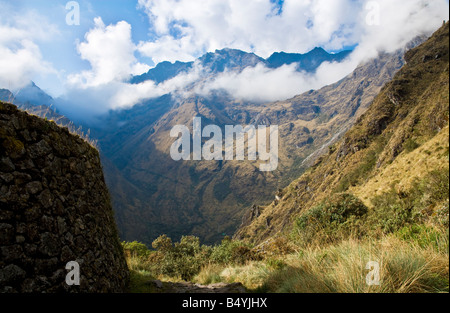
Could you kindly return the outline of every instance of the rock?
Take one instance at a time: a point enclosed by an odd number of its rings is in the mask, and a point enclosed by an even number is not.
[[[27,192],[34,195],[35,194],[41,192],[43,189],[41,182],[35,181],[34,182],[28,183],[25,188],[26,188]]]
[[[14,242],[14,239],[15,231],[13,226],[9,224],[1,223],[0,226],[0,245],[6,245],[10,244]]]
[[[41,140],[41,141],[33,145],[32,145],[28,148],[28,152],[32,159],[33,158],[34,159],[38,157],[42,157],[48,155],[52,150],[48,143],[45,140]]]
[[[13,219],[14,215],[15,214],[11,211],[1,208],[0,209],[0,221],[7,221]],[[1,238],[0,240],[1,242]]]
[[[24,243],[25,241],[25,237],[20,235],[18,236],[16,236],[16,243]]]
[[[45,233],[40,235],[40,244],[38,250],[38,251],[44,255],[52,257],[58,255],[60,251],[60,246],[59,241],[57,236],[50,233]]]
[[[0,160],[0,172],[5,172],[7,173],[12,172],[15,170],[15,166],[14,165],[10,159],[11,158],[5,157],[1,157]]]
[[[16,265],[11,264],[2,269],[0,269],[0,282],[3,284],[8,284],[16,282],[21,280],[26,277],[26,272],[22,269]]]
[[[19,260],[23,258],[24,256],[23,251],[23,247],[22,249],[21,245],[16,244],[14,245],[3,246],[0,248],[0,252],[2,261],[7,262],[11,262]]]
[[[0,175],[0,179],[2,179],[5,183],[9,183],[13,181],[14,180],[14,176],[10,173],[8,173]]]
[[[41,193],[37,198],[42,206],[43,208],[47,209],[51,207],[53,202],[52,201],[52,195],[50,191],[50,190],[47,189],[42,192]]]
[[[154,280],[150,282],[155,286],[155,287],[159,289],[163,288],[163,283],[161,281],[157,280]]]

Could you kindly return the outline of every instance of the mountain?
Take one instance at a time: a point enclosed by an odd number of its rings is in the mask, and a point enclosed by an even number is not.
[[[14,101],[17,105],[22,106],[30,107],[31,106],[41,106],[52,107],[54,103],[54,99],[38,87],[34,82],[30,82],[30,83],[16,92],[12,92],[6,89],[0,89],[0,100],[5,102],[10,101],[10,102]]]
[[[384,54],[360,66],[350,75],[335,84],[316,91],[311,91],[288,100],[264,104],[258,104],[235,100],[228,95],[216,95],[209,98],[194,96],[184,98],[168,95],[156,99],[152,99],[126,110],[110,112],[101,122],[102,127],[92,128],[92,135],[98,140],[105,166],[105,177],[111,192],[122,238],[126,240],[139,240],[148,244],[161,234],[166,234],[175,240],[186,234],[197,235],[206,243],[213,243],[222,239],[224,235],[232,235],[240,224],[244,212],[254,204],[261,205],[273,199],[275,190],[286,186],[308,168],[310,164],[345,133],[364,112],[385,83],[389,81],[403,64],[403,50],[392,54]],[[276,171],[266,173],[259,171],[258,162],[248,161],[198,162],[194,161],[174,162],[169,153],[174,139],[169,136],[174,125],[192,125],[193,117],[202,117],[203,126],[214,124],[224,130],[225,125],[279,125],[280,137],[279,165]],[[202,57],[201,61],[216,72],[231,66],[238,70],[249,64],[261,61],[257,56],[227,49]],[[228,57],[233,54],[233,63]],[[161,70],[166,64],[158,66]]]
[[[138,76],[135,76],[129,81],[134,84],[138,84],[148,80],[151,80],[158,84],[167,80],[171,78],[175,77],[181,73],[185,73],[192,69],[193,62],[179,62],[171,63],[166,61],[158,64],[155,68],[151,69],[146,73]]]
[[[317,48],[305,54],[287,53],[283,52],[275,53],[266,60],[252,53],[247,53],[239,50],[226,48],[228,49],[217,50],[213,53],[207,53],[194,62],[174,62],[176,63],[164,62],[160,63],[146,73],[132,78],[130,82],[136,84],[151,80],[158,84],[167,80],[175,77],[181,73],[186,73],[191,70],[196,63],[211,72],[209,73],[216,74],[221,73],[227,70],[240,72],[247,67],[253,67],[259,64],[272,68],[278,68],[284,65],[289,65],[293,63],[298,63],[297,71],[314,72],[323,62],[341,62],[352,52],[347,50],[336,54],[330,54],[321,48]]]
[[[95,140],[89,137],[90,130],[86,127],[84,129],[82,125],[77,125],[71,120],[65,116],[59,113],[54,105],[55,101],[51,96],[47,94],[32,82],[20,90],[15,94],[6,89],[0,89],[0,101],[12,103],[22,110],[32,115],[36,115],[46,120],[54,121],[59,126],[68,128],[69,131],[77,134],[86,140],[95,145]]]
[[[336,54],[330,54],[323,49],[317,47],[308,53],[304,54],[287,53],[281,52],[272,54],[266,61],[268,67],[272,68],[276,68],[294,63],[299,63],[298,67],[298,71],[302,71],[313,72],[324,62],[341,62],[352,52],[347,50],[340,52]]]
[[[42,90],[33,82],[18,91],[15,95],[15,100],[23,104],[31,104],[35,106],[46,106],[51,107],[54,103],[54,99]]]
[[[360,116],[354,126],[336,143],[329,148],[327,154],[319,158],[312,168],[276,194],[278,199],[267,206],[255,207],[247,212],[235,237],[260,244],[277,236],[290,234],[295,223],[304,234],[308,233],[309,218],[317,222],[331,210],[338,210],[327,221],[336,221],[330,227],[338,227],[338,221],[348,219],[346,223],[354,227],[351,231],[356,234],[370,227],[383,231],[399,230],[404,224],[428,221],[444,216],[448,222],[449,94],[449,24],[448,22],[422,45],[405,53],[406,64],[382,90],[365,113]],[[382,224],[365,225],[363,211],[349,211],[353,208],[361,208],[365,205],[369,210],[367,214],[375,220],[382,220]],[[313,236],[323,235],[318,227]]]

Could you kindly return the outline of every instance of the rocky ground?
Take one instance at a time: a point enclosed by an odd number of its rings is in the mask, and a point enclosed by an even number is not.
[[[240,283],[236,283],[230,284],[220,283],[208,285],[204,285],[196,284],[188,282],[175,282],[177,283],[169,282],[162,282],[158,280],[153,280],[148,283],[149,284],[157,289],[161,293],[225,293],[223,294],[232,293],[246,293],[246,288]]]

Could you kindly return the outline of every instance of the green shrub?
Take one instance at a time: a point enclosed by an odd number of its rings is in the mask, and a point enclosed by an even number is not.
[[[335,190],[336,193],[342,193],[347,191],[350,186],[355,186],[362,181],[368,178],[369,175],[375,166],[378,158],[379,150],[369,150],[361,162],[359,166],[348,173],[341,179],[338,185]]]
[[[180,242],[173,244],[171,239],[165,235],[163,235],[156,239],[151,245],[157,250],[155,255],[152,258],[155,264],[155,268],[156,273],[173,277],[179,277],[184,280],[189,280],[194,276],[199,273],[201,267],[205,265],[209,257],[210,249],[204,246],[200,246],[199,238],[192,236],[183,236],[180,241]]]
[[[297,219],[294,228],[294,235],[299,240],[301,245],[307,245],[313,243],[329,243],[346,238],[359,232],[363,224],[361,220],[367,215],[368,209],[361,200],[350,194],[338,194],[308,211]]]
[[[448,198],[441,207],[437,209],[432,219],[432,221],[435,225],[448,229],[449,227],[449,203]]]
[[[395,233],[397,237],[408,242],[413,242],[419,245],[421,248],[432,247],[439,249],[438,245],[442,236],[442,232],[440,232],[435,228],[424,225],[415,224],[413,225],[409,225],[402,228]]]
[[[123,241],[122,244],[124,251],[130,256],[141,258],[145,258],[149,256],[151,252],[147,247],[145,244],[135,241],[131,242],[127,242]]]
[[[167,237],[167,235],[162,235],[152,242],[152,247],[159,252],[164,253],[165,253],[169,252],[173,250],[173,246],[171,238]]]
[[[220,245],[213,247],[210,257],[210,261],[214,263],[221,264],[243,264],[247,261],[254,259],[256,259],[256,254],[252,251],[251,246],[240,241],[233,241],[228,238],[225,238]]]
[[[414,139],[410,138],[406,140],[403,145],[403,150],[404,148],[405,152],[409,153],[415,150],[420,146]]]

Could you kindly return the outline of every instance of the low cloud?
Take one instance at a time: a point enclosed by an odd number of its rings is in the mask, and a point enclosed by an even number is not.
[[[297,71],[297,63],[286,65],[276,69],[270,69],[261,64],[254,67],[244,69],[241,73],[231,72],[226,72],[210,79],[195,88],[194,92],[201,95],[207,96],[216,90],[220,90],[225,91],[234,98],[248,101],[261,103],[287,99],[295,96],[312,89],[317,89],[337,81],[351,72],[355,64],[351,59],[340,63],[323,63],[314,74]]]

